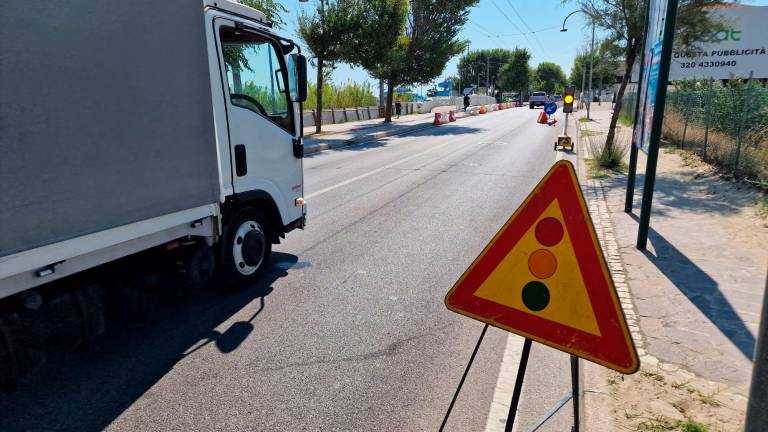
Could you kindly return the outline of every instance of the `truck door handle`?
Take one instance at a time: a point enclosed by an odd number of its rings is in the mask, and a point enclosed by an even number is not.
[[[239,144],[234,146],[235,154],[235,172],[238,177],[245,176],[247,173],[247,168],[246,149],[244,144]]]

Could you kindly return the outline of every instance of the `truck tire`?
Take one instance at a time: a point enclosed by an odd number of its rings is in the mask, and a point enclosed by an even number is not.
[[[226,223],[221,243],[221,270],[226,281],[231,288],[241,289],[253,284],[258,280],[270,263],[271,253],[271,229],[267,219],[260,210],[251,207],[244,207],[235,213],[231,219]]]

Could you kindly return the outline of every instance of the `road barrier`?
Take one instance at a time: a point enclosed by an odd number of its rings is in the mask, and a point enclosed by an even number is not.
[[[442,115],[440,112],[436,112],[435,114],[434,112],[434,118],[433,125],[438,126],[442,124]]]
[[[485,105],[481,105],[479,109],[479,114],[486,114],[487,112],[487,107],[486,109]]]
[[[456,120],[455,113],[452,109],[448,114],[448,121],[451,122],[455,122]]]

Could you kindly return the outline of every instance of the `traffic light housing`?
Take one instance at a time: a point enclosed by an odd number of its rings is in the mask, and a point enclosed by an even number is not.
[[[573,106],[575,90],[575,86],[569,85],[565,87],[563,102],[563,107],[562,111],[565,113],[573,113]]]

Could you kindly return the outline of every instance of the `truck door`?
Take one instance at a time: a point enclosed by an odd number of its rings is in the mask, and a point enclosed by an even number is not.
[[[303,193],[302,158],[294,156],[294,139],[298,139],[298,119],[287,88],[288,74],[280,44],[268,35],[235,26],[234,22],[224,19],[215,20],[219,41],[222,79],[230,141],[233,188],[236,193],[257,190],[265,191],[273,197],[285,225],[303,216],[304,207],[294,203]]]

